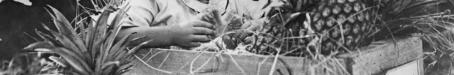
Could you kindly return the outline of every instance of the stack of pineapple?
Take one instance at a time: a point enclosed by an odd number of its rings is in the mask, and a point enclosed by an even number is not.
[[[315,0],[311,1],[305,0],[293,0],[288,5],[282,6],[279,10],[275,10],[276,14],[270,16],[271,21],[261,31],[263,35],[258,35],[256,40],[261,42],[255,42],[249,50],[255,52],[267,54],[269,53],[274,54],[279,50],[283,51],[279,53],[290,53],[290,55],[305,55],[306,51],[317,50],[321,50],[322,53],[326,54],[332,51],[343,50],[348,50],[358,46],[370,43],[370,39],[366,39],[377,30],[373,22],[376,22],[377,13],[368,7],[373,7],[359,0]]]
[[[418,9],[423,9],[438,2],[429,0],[352,0],[286,0],[288,1],[283,1],[284,5],[275,7],[262,16],[270,21],[264,21],[264,24],[256,29],[254,35],[246,38],[253,38],[249,42],[246,48],[249,52],[268,55],[271,54],[283,54],[291,56],[305,56],[314,53],[328,54],[340,52],[346,52],[356,50],[360,47],[368,45],[376,39],[384,39],[375,37],[380,36],[393,36],[393,32],[403,28],[402,24],[398,25],[394,24],[388,24],[391,20],[395,21],[404,18],[420,15],[427,15],[425,11],[408,12],[408,11]],[[275,2],[280,0],[270,0],[270,2]],[[399,15],[399,17],[391,16],[393,15]],[[239,38],[240,40],[244,40],[244,38]],[[411,19],[407,19],[404,21],[408,21]]]

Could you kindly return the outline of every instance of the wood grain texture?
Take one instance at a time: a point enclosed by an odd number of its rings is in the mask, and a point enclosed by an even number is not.
[[[208,52],[199,52],[179,50],[152,50],[148,56],[157,55],[151,58],[147,57],[144,58],[150,58],[149,64],[154,67],[174,73],[169,74],[165,73],[146,67],[143,63],[137,63],[132,71],[129,72],[125,75],[185,75],[189,74],[200,75],[268,75],[272,70],[274,75],[308,75],[310,66],[319,63],[308,58],[298,57],[289,57],[285,56],[279,57],[276,65],[276,69],[271,70],[272,65],[274,60],[274,56],[250,55],[232,55],[220,53]],[[348,71],[354,75],[372,75],[382,73],[387,70],[404,64],[420,58],[422,55],[422,47],[421,41],[416,37],[405,39],[400,39],[400,41],[394,42],[387,41],[377,42],[370,46],[358,52],[347,53],[339,55],[337,59],[340,59],[340,65],[345,66]],[[144,55],[145,52],[139,55]]]
[[[172,51],[157,50],[152,53],[160,53],[153,57],[149,63],[152,66],[163,70],[175,72],[171,74],[167,74],[151,69],[140,63],[136,65],[138,69],[132,71],[136,73],[129,73],[132,75],[153,74],[166,75],[170,75],[191,74],[191,69],[193,73],[197,75],[267,75],[270,71],[273,61],[274,57],[266,56],[248,55],[250,56],[244,55],[235,55],[223,54],[207,52],[201,52],[179,51]],[[311,64],[315,63],[306,58],[290,57],[279,57],[274,74],[282,74],[287,75],[291,74],[295,75],[299,75],[304,73],[303,71],[309,66],[304,64]],[[165,60],[167,54],[170,56]],[[162,62],[162,66],[160,68],[159,66]],[[203,66],[201,66],[205,63],[208,63]],[[198,67],[201,70],[197,70]]]
[[[359,52],[355,52],[339,55],[340,58],[344,58],[349,60],[348,63],[347,62],[350,72],[354,75],[367,75],[376,74],[403,64],[413,61],[422,57],[423,55],[422,47],[422,43],[419,38],[415,37],[411,37],[413,38],[404,39],[400,39],[396,42],[390,41],[375,42],[370,46],[366,48],[364,48]]]

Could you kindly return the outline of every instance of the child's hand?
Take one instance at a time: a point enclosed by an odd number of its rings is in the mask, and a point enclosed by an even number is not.
[[[173,33],[172,43],[175,45],[185,48],[195,47],[200,46],[200,42],[207,42],[211,40],[209,37],[214,35],[213,24],[204,21],[198,20],[193,20],[191,21],[183,22],[182,25],[176,25],[170,26],[170,32]]]

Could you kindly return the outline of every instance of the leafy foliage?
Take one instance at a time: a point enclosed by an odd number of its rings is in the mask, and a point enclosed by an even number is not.
[[[139,49],[140,45],[129,49],[127,45],[129,42],[125,40],[129,38],[127,35],[121,38],[116,38],[121,28],[121,25],[119,25],[126,16],[125,13],[128,9],[126,8],[119,9],[109,5],[103,8],[103,12],[99,15],[101,16],[96,20],[87,20],[87,18],[78,21],[73,25],[77,27],[72,27],[71,23],[57,10],[54,8],[50,7],[51,12],[54,23],[57,29],[56,31],[48,29],[49,33],[44,33],[40,31],[36,31],[39,36],[43,41],[36,42],[29,45],[24,49],[32,50],[45,53],[55,53],[61,56],[63,60],[52,60],[55,62],[61,62],[65,65],[69,65],[69,74],[92,75],[118,75],[123,73],[127,71],[132,65],[129,60],[131,59],[134,52]],[[113,17],[109,16],[114,12],[117,13],[111,23],[108,23],[108,19]]]

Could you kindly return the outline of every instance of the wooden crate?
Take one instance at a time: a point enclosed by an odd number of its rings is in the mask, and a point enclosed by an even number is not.
[[[134,69],[127,73],[127,75],[186,75],[192,73],[196,75],[268,75],[273,70],[273,75],[306,75],[310,74],[321,75],[312,71],[310,68],[314,64],[321,63],[310,59],[301,57],[292,57],[280,56],[275,63],[273,56],[245,55],[234,55],[209,52],[195,52],[179,50],[152,50],[155,56],[147,63],[156,68],[172,72],[171,74],[166,73],[150,68],[143,64],[139,63],[135,65]],[[339,66],[344,66],[346,71],[347,71],[353,75],[366,75],[385,74],[387,70],[397,67],[418,59],[422,57],[422,43],[418,37],[411,37],[413,38],[399,39],[399,41],[385,41],[375,42],[371,45],[359,51],[339,55],[337,59],[339,60]],[[274,62],[275,69],[271,70]]]

